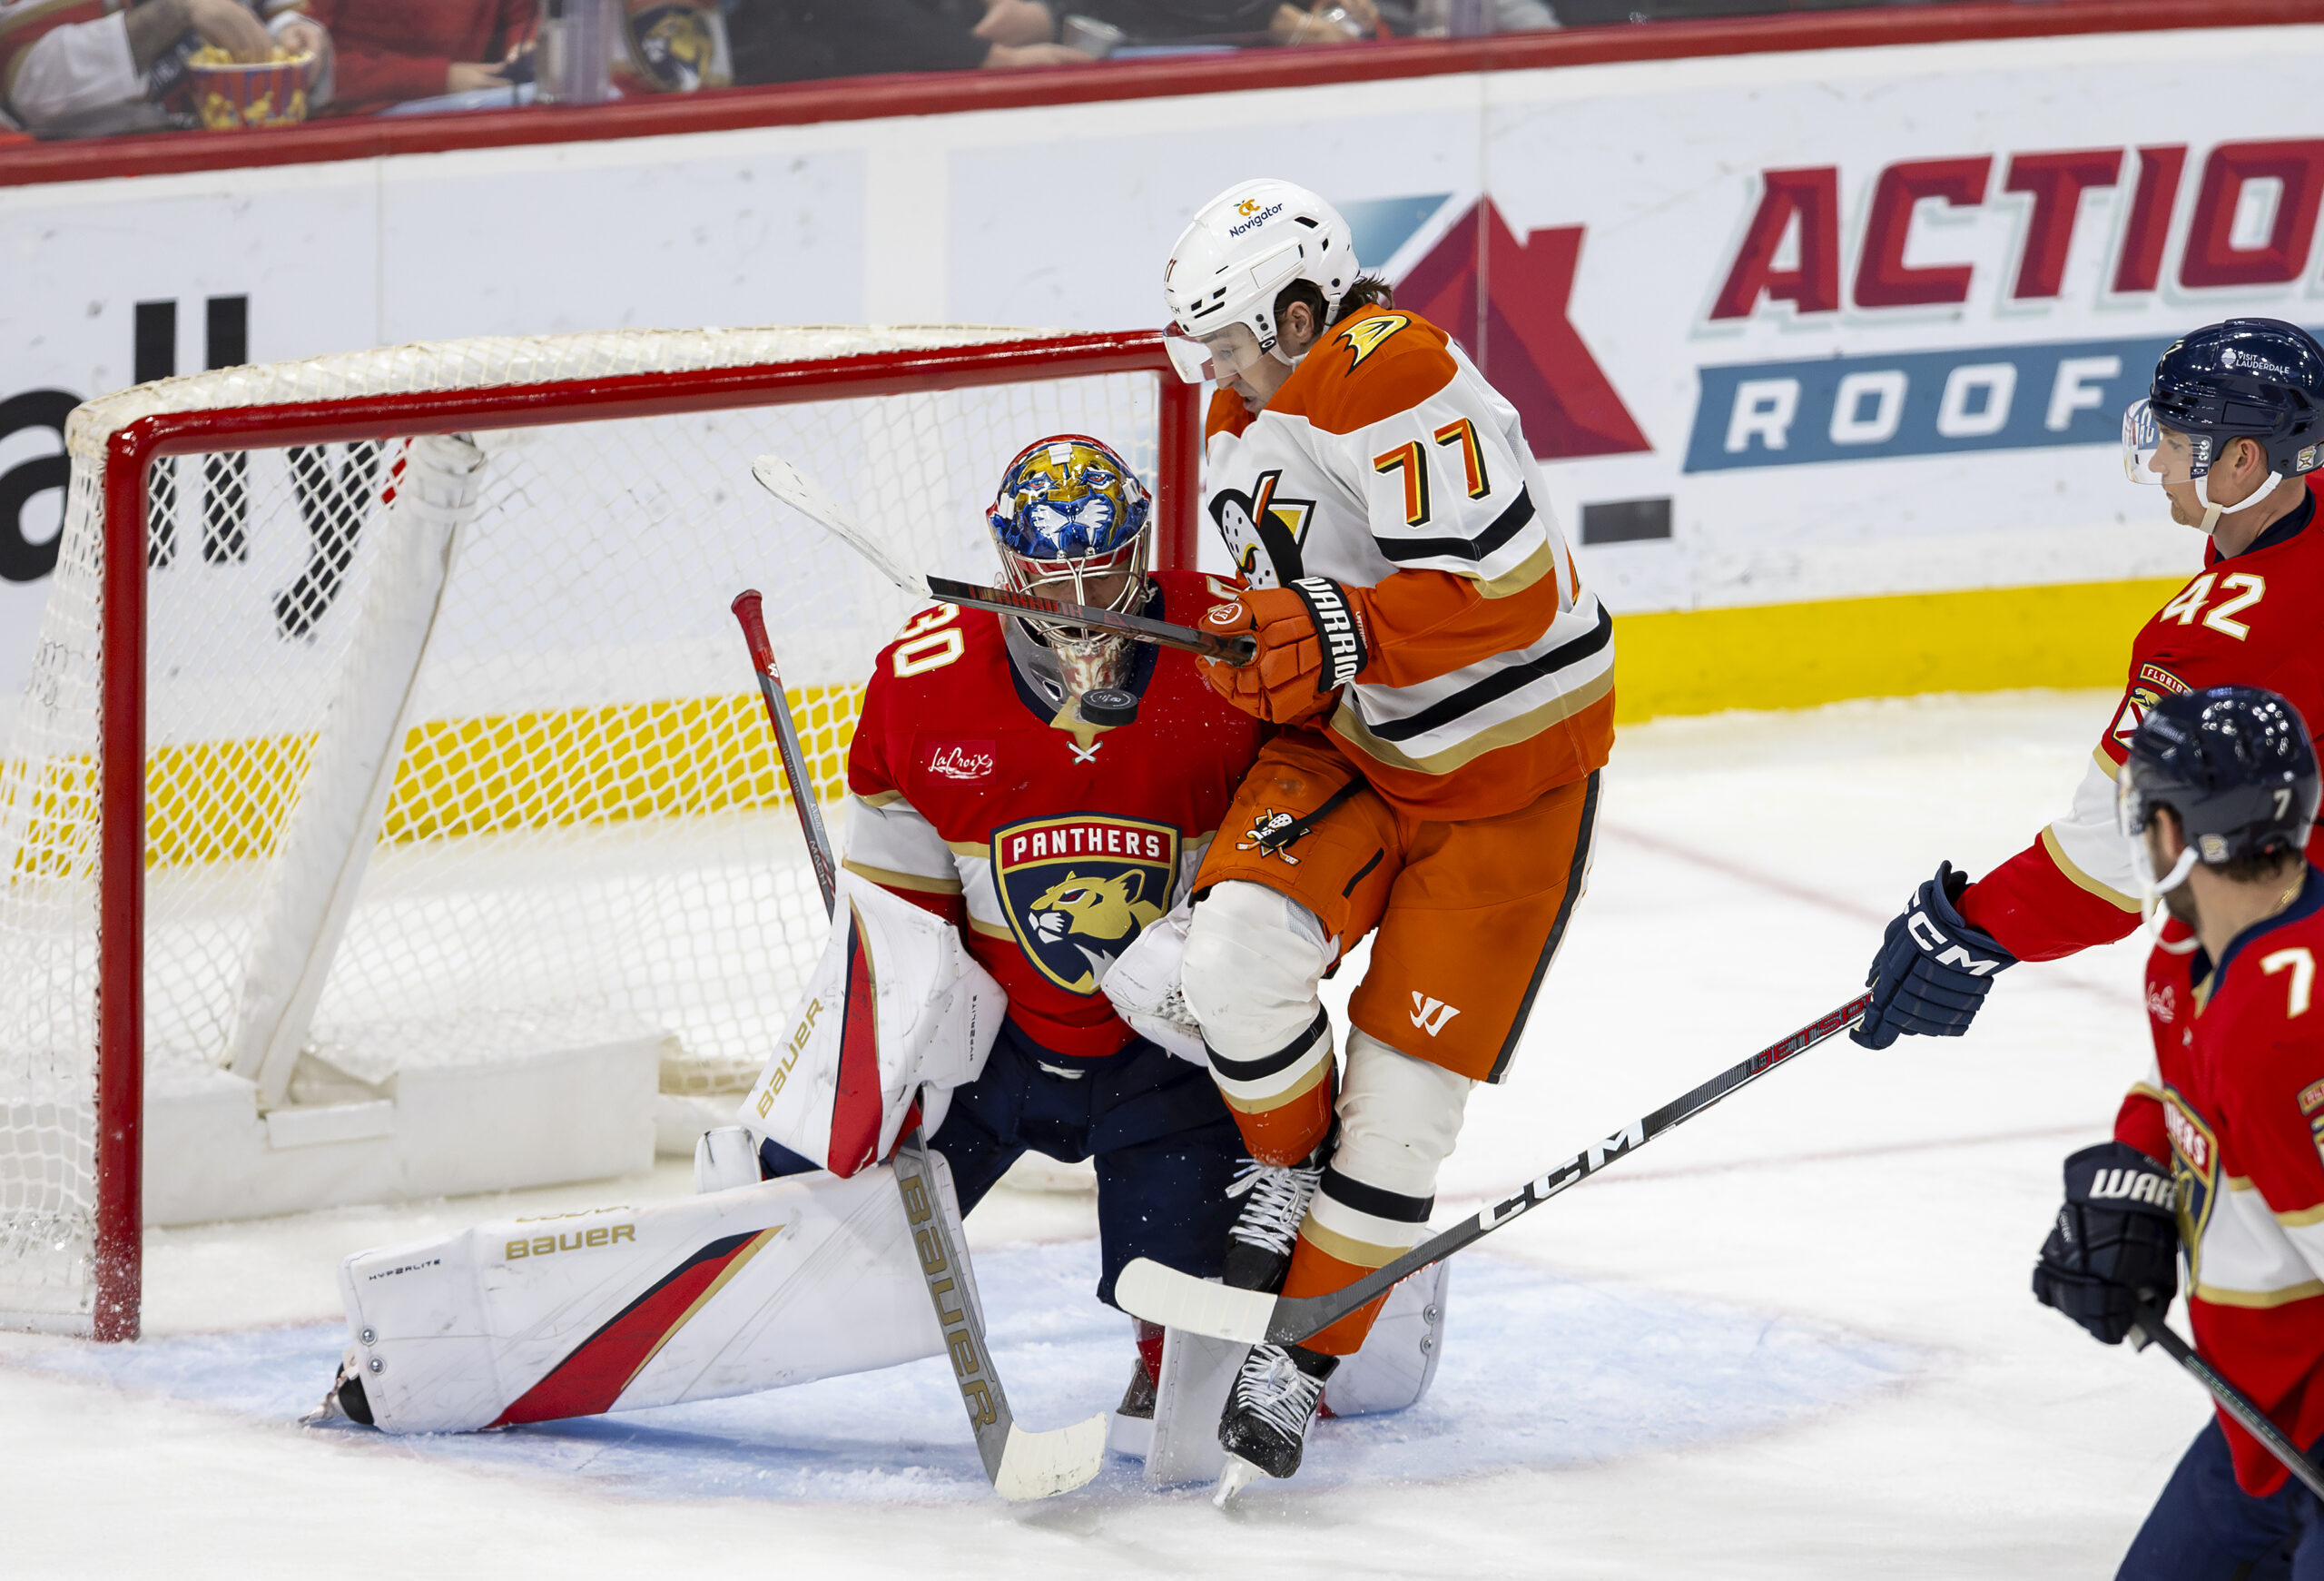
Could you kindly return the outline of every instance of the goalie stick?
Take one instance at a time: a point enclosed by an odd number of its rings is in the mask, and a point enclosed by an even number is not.
[[[2324,1498],[2324,1473],[2240,1391],[2219,1374],[2169,1327],[2162,1315],[2143,1300],[2136,1305],[2134,1338],[2139,1349],[2152,1341],[2210,1390],[2221,1405],[2299,1481],[2320,1498]]]
[[[1290,1299],[1198,1280],[1144,1259],[1133,1260],[1117,1279],[1117,1300],[1121,1309],[1152,1322],[1244,1343],[1293,1344],[1305,1340],[1366,1304],[1419,1270],[1450,1256],[1551,1200],[1598,1171],[1718,1102],[1787,1061],[1860,1022],[1872,1003],[1868,993],[1844,1004],[1571,1158],[1520,1189],[1344,1288],[1311,1297]]]
[[[1256,645],[1249,635],[1223,636],[1157,619],[944,578],[905,568],[861,529],[845,508],[789,462],[770,453],[753,460],[753,475],[767,490],[855,549],[893,583],[910,592],[957,605],[1024,616],[1046,624],[1102,630],[1240,667],[1252,661]]]
[[[1108,1425],[1105,1413],[1059,1429],[1037,1432],[1017,1427],[986,1340],[966,1297],[966,1253],[955,1240],[917,1116],[891,1161],[925,1282],[986,1474],[997,1492],[1007,1500],[1038,1499],[1078,1488],[1094,1478],[1102,1468]],[[835,912],[836,867],[763,621],[762,595],[753,588],[737,596],[731,605],[750,650],[828,916]]]

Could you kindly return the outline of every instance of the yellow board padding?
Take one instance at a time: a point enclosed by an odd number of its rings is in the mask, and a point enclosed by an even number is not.
[[[402,843],[523,829],[570,827],[659,816],[693,816],[782,805],[788,796],[762,699],[751,695],[532,712],[424,723],[409,729],[381,828],[382,841]],[[315,738],[300,736],[159,748],[147,762],[148,867],[261,857],[271,850],[286,821]],[[843,788],[845,750],[862,702],[860,687],[812,687],[790,694],[811,776],[821,799],[834,799]]]
[[[2113,687],[2124,684],[2132,637],[2181,584],[2180,579],[2147,579],[1897,596],[1616,617],[1617,722],[1630,725],[1659,716],[1810,707],[1850,698],[2043,687]]]

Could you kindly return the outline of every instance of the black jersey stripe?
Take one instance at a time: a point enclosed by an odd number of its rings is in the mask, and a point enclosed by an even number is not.
[[[1597,622],[1590,630],[1531,660],[1505,667],[1403,718],[1376,722],[1365,719],[1364,727],[1373,736],[1386,742],[1403,742],[1445,725],[1602,650],[1611,641],[1612,625],[1610,614],[1600,605]]]
[[[1432,558],[1458,558],[1479,563],[1503,546],[1534,519],[1535,509],[1528,489],[1521,489],[1516,499],[1475,539],[1439,538],[1415,539],[1389,538],[1374,534],[1375,541],[1388,560],[1399,562]]]

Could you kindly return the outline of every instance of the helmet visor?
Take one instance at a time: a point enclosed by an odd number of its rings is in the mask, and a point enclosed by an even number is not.
[[[1256,331],[1246,323],[1237,320],[1206,336],[1187,342],[1199,349],[1206,360],[1206,378],[1221,382],[1231,381],[1255,366],[1266,354]],[[1173,351],[1173,361],[1183,375],[1186,364],[1177,361],[1177,352]]]
[[[2123,464],[2126,475],[2132,483],[2155,486],[2193,482],[2206,475],[2211,457],[2211,440],[2206,436],[2192,436],[2158,422],[2148,400],[2142,398],[2131,405],[2124,413],[2122,430]]]
[[[1184,382],[1198,385],[1214,380],[1216,375],[1209,346],[1187,334],[1177,322],[1173,321],[1163,331],[1165,349],[1176,371]]]

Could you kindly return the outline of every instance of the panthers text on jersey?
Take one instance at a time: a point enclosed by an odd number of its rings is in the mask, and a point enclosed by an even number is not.
[[[1579,781],[1606,762],[1613,733],[1612,619],[1581,582],[1515,412],[1441,330],[1411,313],[1373,306],[1357,310],[1324,335],[1256,418],[1231,390],[1215,397],[1207,429],[1206,506],[1242,575],[1256,586],[1281,586],[1307,575],[1364,588],[1368,658],[1325,723],[1328,733],[1390,804],[1423,821],[1488,818],[1526,805],[1549,789]]]
[[[1010,1017],[1039,1046],[1063,1055],[1104,1056],[1134,1039],[1098,987],[1103,968],[1186,892],[1266,729],[1223,700],[1201,680],[1188,655],[1139,645],[1128,686],[1141,696],[1136,722],[1113,728],[1088,726],[1050,707],[1017,674],[1006,648],[1000,616],[941,604],[920,614],[879,657],[848,756],[850,806],[844,866],[963,925],[966,945],[1008,992]],[[1146,613],[1187,625],[1226,594],[1206,578],[1166,570]]]
[[[2150,958],[2145,990],[2157,1062],[2144,1083],[2133,1088],[2117,1117],[2116,1137],[2171,1167],[2192,1328],[2200,1352],[2303,1448],[2324,1435],[2324,986],[2315,980],[2324,954],[2324,873],[2309,866],[2298,896],[2285,911],[2238,934],[2215,969],[2177,923]],[[2285,1469],[2222,1409],[2221,1417],[2242,1488],[2263,1497],[2284,1484]]]
[[[1967,888],[1958,902],[1962,916],[2022,959],[2052,959],[2125,936],[2139,920],[2130,846],[2117,825],[2115,775],[2140,719],[2161,696],[2227,684],[2263,687],[2287,697],[2314,732],[2324,730],[2324,535],[2313,493],[2240,554],[2222,558],[2207,541],[2204,570],[2189,580],[2141,630],[2132,646],[2126,688],[2076,793],[2071,812],[2043,831],[2034,844]],[[2320,825],[2310,854],[2324,853],[2324,825]],[[2318,473],[2310,489],[2324,488],[2324,473]]]

